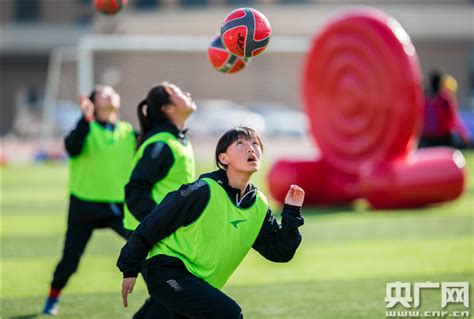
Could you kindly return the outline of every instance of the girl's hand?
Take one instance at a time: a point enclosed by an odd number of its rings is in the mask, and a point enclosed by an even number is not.
[[[136,277],[127,277],[129,278],[124,278],[122,284],[122,292],[123,306],[126,307],[128,306],[127,299],[127,295],[132,293],[136,281]]]
[[[80,96],[79,99],[79,103],[81,110],[82,113],[87,122],[91,122],[94,118],[94,105],[90,99],[84,96]]]
[[[291,185],[289,190],[285,198],[285,204],[301,207],[303,205],[305,193],[303,189],[300,187],[296,185]]]

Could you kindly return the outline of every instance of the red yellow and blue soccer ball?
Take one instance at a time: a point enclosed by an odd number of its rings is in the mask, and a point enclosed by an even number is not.
[[[254,57],[262,53],[268,46],[272,32],[270,24],[267,18],[260,12],[252,8],[240,8],[233,11],[226,16],[222,24],[219,36],[215,36],[208,49],[208,55],[210,63],[219,71],[225,73],[235,73],[243,69],[250,58]]]
[[[259,55],[265,50],[269,43],[272,31],[270,24],[266,17],[263,14],[256,10],[251,8],[241,8],[233,11],[226,16],[222,25],[220,33],[224,44],[230,52],[240,57],[250,58]]]

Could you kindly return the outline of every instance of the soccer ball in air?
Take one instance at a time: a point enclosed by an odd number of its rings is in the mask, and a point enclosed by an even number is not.
[[[127,3],[128,0],[95,0],[95,6],[96,10],[104,14],[110,15],[115,14],[123,9]]]
[[[230,52],[240,57],[244,57],[248,58],[256,56],[260,54],[265,50],[269,43],[272,31],[270,24],[266,17],[258,11],[252,8],[240,8],[233,11],[226,16],[222,25],[220,34],[224,45]]]
[[[213,39],[208,48],[208,59],[215,69],[223,73],[235,73],[243,69],[246,65],[248,59],[238,57],[227,50],[224,46],[221,40],[220,33],[217,33]]]

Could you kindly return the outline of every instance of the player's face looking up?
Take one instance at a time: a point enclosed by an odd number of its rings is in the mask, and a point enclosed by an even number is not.
[[[98,111],[101,110],[118,110],[120,107],[120,97],[116,91],[112,88],[108,86],[102,86],[98,88],[97,87],[93,102]]]
[[[193,101],[189,92],[183,92],[180,88],[173,84],[168,84],[166,88],[173,106],[175,107],[175,112],[181,114],[186,115],[190,114],[196,110],[196,105],[194,101]]]
[[[252,173],[258,171],[260,167],[261,163],[262,151],[260,143],[256,137],[251,137],[248,139],[240,137],[230,145],[225,152],[219,155],[219,159],[221,163],[227,166],[227,170],[235,170],[233,171]]]

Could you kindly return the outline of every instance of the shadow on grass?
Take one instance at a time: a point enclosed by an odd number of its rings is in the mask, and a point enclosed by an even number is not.
[[[42,313],[34,313],[32,314],[22,315],[6,317],[6,319],[35,319],[42,315],[40,314]]]

